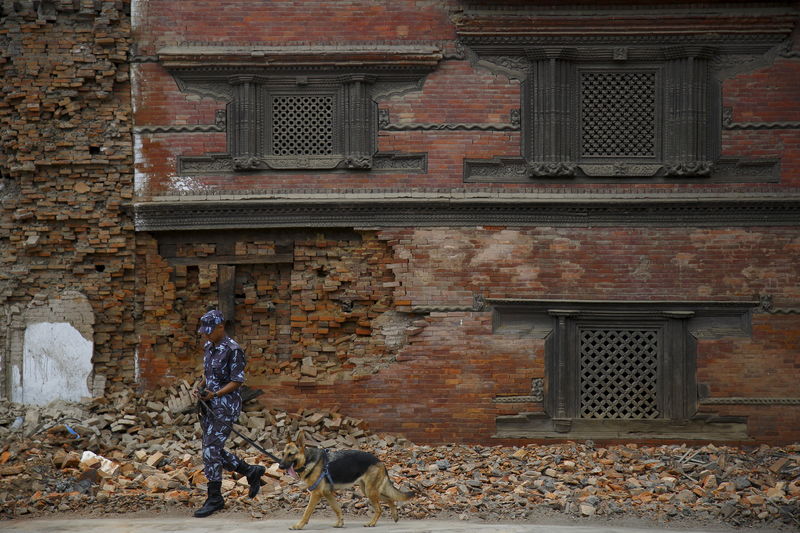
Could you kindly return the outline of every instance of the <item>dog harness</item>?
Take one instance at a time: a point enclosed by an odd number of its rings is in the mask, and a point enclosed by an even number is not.
[[[309,487],[306,489],[310,492],[314,491],[317,488],[324,478],[326,477],[332,488],[334,483],[329,471],[329,466],[328,453],[327,449],[322,449],[322,458],[323,466],[322,471],[318,479]]]

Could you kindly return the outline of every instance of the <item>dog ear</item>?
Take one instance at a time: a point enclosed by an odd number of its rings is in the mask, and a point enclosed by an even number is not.
[[[300,448],[304,448],[304,432],[303,430],[299,430],[295,438],[295,442],[299,449]]]

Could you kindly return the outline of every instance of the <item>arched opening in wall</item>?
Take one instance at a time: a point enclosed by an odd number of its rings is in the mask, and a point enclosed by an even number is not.
[[[93,375],[94,339],[94,312],[85,295],[71,290],[36,301],[36,305],[31,305],[15,316],[6,333],[7,354],[0,350],[0,360],[5,364],[0,375],[8,375],[6,382],[8,388],[5,392],[12,401],[20,403],[43,405],[55,400],[77,401],[92,396],[93,390],[101,376]]]

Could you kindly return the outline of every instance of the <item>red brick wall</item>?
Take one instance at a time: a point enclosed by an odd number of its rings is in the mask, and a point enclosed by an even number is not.
[[[596,300],[752,301],[769,294],[776,308],[800,310],[800,232],[797,227],[707,228],[627,227],[602,228],[409,228],[359,232],[361,242],[342,240],[320,230],[320,239],[298,240],[292,266],[289,322],[290,357],[269,360],[269,341],[251,361],[252,381],[269,392],[269,402],[276,407],[334,406],[368,421],[374,430],[399,431],[420,442],[466,441],[492,443],[495,416],[542,409],[539,404],[497,404],[494,396],[529,393],[532,379],[544,377],[543,341],[492,335],[490,312],[456,312],[414,316],[410,309],[422,305],[470,306],[473,297]],[[140,56],[153,56],[161,47],[189,42],[276,44],[438,44],[449,54],[418,88],[378,100],[392,123],[507,123],[520,104],[521,82],[481,67],[470,54],[455,59],[455,22],[463,6],[460,1],[304,2],[232,2],[182,1],[153,0],[139,3],[134,29]],[[519,131],[384,131],[378,133],[379,151],[427,152],[427,170],[421,173],[319,172],[254,173],[176,177],[176,158],[227,150],[223,133],[164,133],[139,135],[137,145],[137,192],[139,199],[178,192],[192,194],[270,189],[335,192],[344,189],[416,188],[518,190],[526,185],[464,185],[463,160],[520,155]],[[797,397],[800,314],[755,312],[751,336],[698,341],[697,381],[707,387],[711,397]],[[145,315],[140,354],[146,384],[178,375],[197,362],[190,324],[201,310],[199,301],[215,297],[214,272],[206,286],[185,272],[164,265],[152,236],[140,234],[138,276]],[[708,194],[765,192],[796,194],[800,185],[800,128],[790,126],[722,130],[722,155],[727,158],[780,160],[779,183],[705,184],[649,184],[644,181],[617,184],[537,185],[537,191],[559,193],[581,192],[626,193],[651,191]],[[764,61],[722,81],[722,106],[733,109],[733,122],[800,122],[800,60],[772,53]],[[135,121],[138,126],[212,124],[223,102],[180,92],[172,77],[156,62],[134,64]],[[714,412],[747,417],[750,434],[763,441],[782,442],[800,439],[798,406],[714,405]],[[327,289],[303,275],[335,263],[347,288],[362,283],[365,314],[346,327],[356,337],[335,345],[346,288]],[[379,322],[389,309],[416,323],[401,348],[388,349]],[[303,357],[310,357],[321,372],[317,377],[302,373]],[[368,371],[353,374],[353,361],[363,356],[371,361]],[[249,328],[280,328],[264,316],[255,318]],[[258,335],[251,329],[242,333],[247,342],[259,342]],[[369,256],[372,262],[364,271],[356,267]],[[701,15],[692,24],[708,23]],[[637,5],[664,4],[641,0]]]
[[[375,319],[388,308],[408,311],[415,306],[433,305],[470,306],[475,292],[491,298],[619,300],[750,301],[769,293],[776,307],[785,307],[799,300],[800,274],[790,251],[800,246],[800,236],[795,228],[704,229],[662,228],[495,228],[471,229],[421,228],[380,231],[380,241],[364,232],[361,240],[345,241],[321,237],[296,243],[291,279],[290,339],[280,347],[266,329],[260,336],[268,345],[253,351],[248,370],[248,383],[268,390],[268,405],[293,409],[309,406],[339,407],[348,414],[366,419],[374,430],[399,431],[420,442],[467,441],[491,442],[496,415],[541,410],[540,404],[495,404],[496,395],[529,395],[531,379],[544,377],[543,340],[492,334],[491,312],[441,312],[411,316],[423,329],[397,350],[385,348]],[[746,397],[796,397],[800,315],[755,312],[752,335],[698,341],[697,380],[708,388],[711,398]],[[169,282],[186,276],[162,263],[149,241],[146,288],[145,319],[147,334],[140,355],[145,381],[153,384],[185,375],[188,366],[199,375],[199,345],[192,329],[204,303],[216,299],[214,271],[202,281]],[[748,420],[753,436],[778,441],[797,439],[795,425],[787,424],[798,410],[790,406],[712,406],[714,412],[743,415],[759,412]],[[247,349],[260,339],[246,321],[263,322],[251,309],[258,297],[236,310],[243,343]],[[370,304],[360,314],[344,313],[340,306],[344,299]],[[301,359],[310,356],[319,370],[312,378],[301,373]],[[373,365],[362,374],[352,372],[356,358],[370,357]],[[179,288],[199,283],[203,294]],[[176,294],[183,299],[184,308],[174,308]],[[288,348],[292,354],[275,358],[275,354]],[[316,272],[321,266],[329,274],[323,278]]]
[[[413,305],[470,305],[473,291],[495,298],[747,301],[761,293],[773,294],[778,307],[798,301],[800,280],[794,254],[784,254],[783,249],[796,250],[800,236],[795,228],[728,230],[652,228],[571,229],[555,228],[525,229],[499,228],[485,230],[417,229],[382,231],[398,257],[410,258],[394,269],[400,284],[395,297],[411,300]],[[388,431],[400,429],[415,441],[490,441],[496,415],[541,409],[532,403],[518,406],[491,403],[494,395],[528,395],[532,378],[544,376],[543,341],[492,335],[490,313],[433,313],[427,320],[430,324],[398,355],[397,364],[373,377],[336,386],[301,389],[285,386],[272,402],[294,408],[304,403],[336,405],[370,421],[371,427]],[[800,315],[755,313],[752,336],[698,341],[698,382],[708,385],[711,397],[797,397],[800,333]],[[798,406],[712,406],[715,413],[748,416],[748,430],[760,439],[784,442],[797,439]]]
[[[242,44],[253,43],[277,45],[371,43],[409,44],[417,42],[436,43],[446,50],[454,50],[455,27],[453,21],[463,7],[456,1],[421,4],[411,0],[387,2],[356,2],[306,1],[299,10],[296,2],[227,2],[224,10],[214,2],[154,0],[140,3],[135,32],[140,56],[153,55],[163,46],[191,43]],[[379,151],[424,151],[428,153],[428,172],[411,176],[397,173],[276,174],[248,174],[233,179],[208,176],[176,180],[176,156],[196,156],[211,152],[225,152],[225,134],[145,134],[137,164],[141,175],[140,194],[198,190],[208,187],[233,190],[307,188],[463,187],[463,159],[519,155],[519,134],[515,132],[457,131],[381,131],[378,140]],[[519,108],[520,83],[475,65],[468,58],[443,60],[437,70],[426,77],[422,90],[379,99],[379,108],[387,110],[393,123],[489,123],[508,122],[511,109]],[[733,76],[722,83],[723,107],[732,107],[734,122],[772,122],[797,121],[800,96],[800,61],[774,56],[771,64]],[[141,125],[213,124],[215,110],[224,108],[224,102],[180,92],[171,76],[156,63],[134,64],[136,124]],[[722,156],[736,158],[781,159],[781,186],[798,186],[798,128],[723,131]],[[744,185],[716,186],[734,191]],[[693,24],[709,23],[707,19],[697,18]],[[627,187],[617,185],[610,188],[622,190]]]
[[[723,83],[723,107],[733,108],[733,121],[737,123],[787,123],[800,121],[800,111],[797,104],[800,99],[800,62],[796,59],[779,58],[771,65],[732,77]],[[791,127],[765,130],[728,130],[723,132],[722,156],[755,159],[779,159],[781,163],[781,185],[792,187],[800,186],[800,129]]]

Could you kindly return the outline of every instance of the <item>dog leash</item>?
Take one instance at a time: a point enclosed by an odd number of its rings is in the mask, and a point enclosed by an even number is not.
[[[229,423],[223,422],[231,431],[261,452],[271,458],[274,462],[278,463],[282,462],[279,458],[256,443],[255,442],[238,431],[233,427],[233,423]],[[218,421],[218,420],[213,414],[208,404],[204,400],[198,399],[205,409],[205,413],[201,416],[211,416],[211,418]]]
[[[311,492],[315,490],[322,481],[323,479],[327,478],[328,482],[331,484],[331,488],[333,488],[334,483],[328,467],[329,463],[328,458],[328,453],[327,449],[322,448],[322,453],[323,469],[319,477],[311,486],[307,488],[307,491]]]

